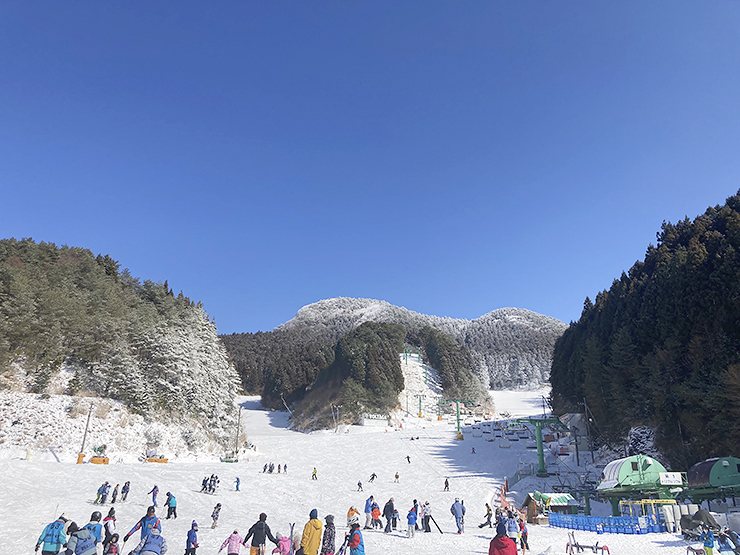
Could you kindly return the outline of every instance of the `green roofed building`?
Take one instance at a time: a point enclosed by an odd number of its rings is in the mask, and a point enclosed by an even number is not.
[[[688,472],[688,489],[683,496],[688,497],[697,502],[708,499],[715,499],[740,496],[740,458],[730,456],[726,457],[708,459],[691,467]]]

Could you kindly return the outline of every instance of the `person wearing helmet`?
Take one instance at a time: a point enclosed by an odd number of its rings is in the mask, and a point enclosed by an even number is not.
[[[119,539],[119,535],[116,533],[114,533],[104,548],[103,555],[119,555],[119,545],[118,543]]]
[[[160,521],[155,514],[155,506],[150,506],[147,511],[147,515],[140,519],[124,537],[124,543],[128,541],[129,537],[137,530],[141,529],[141,539],[143,540],[155,528],[161,532],[161,525]]]
[[[359,515],[354,515],[351,520],[350,525],[350,531],[345,538],[345,540],[350,549],[350,555],[365,555],[364,548],[364,544],[361,532],[360,531],[360,526]]]
[[[102,516],[99,511],[94,511],[91,515],[90,522],[83,527],[83,529],[89,529],[95,541],[97,555],[102,555],[103,524],[100,523]]]
[[[69,538],[66,547],[65,555],[94,555],[97,553],[96,548],[96,542],[91,530],[87,527],[80,529],[75,522],[71,522],[68,528]]]
[[[67,516],[63,513],[59,518],[45,527],[38,539],[35,549],[38,553],[40,547],[43,545],[42,551],[42,555],[54,555],[58,554],[63,545],[66,543],[66,535],[64,530],[65,524],[68,520]]]
[[[320,553],[323,555],[335,554],[335,537],[336,535],[334,523],[334,516],[330,514],[325,517],[326,524],[324,528],[324,534]],[[359,512],[355,512],[350,518],[357,517],[359,523]]]
[[[152,528],[151,532],[141,540],[137,546],[131,551],[129,555],[165,555],[167,551],[167,542],[161,535],[160,529]]]

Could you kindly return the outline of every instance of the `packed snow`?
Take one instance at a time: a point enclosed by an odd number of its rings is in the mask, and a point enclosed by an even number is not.
[[[79,524],[86,524],[92,511],[116,509],[118,531],[123,537],[143,515],[152,501],[148,492],[157,484],[159,491],[157,515],[162,519],[162,530],[172,554],[185,549],[186,535],[193,520],[199,522],[199,554],[215,554],[228,535],[236,528],[243,536],[264,511],[273,533],[288,534],[292,522],[298,535],[315,507],[323,523],[327,514],[336,515],[337,549],[347,530],[346,515],[351,505],[363,512],[366,497],[373,495],[381,508],[393,496],[401,520],[392,534],[363,529],[366,553],[370,555],[425,555],[447,553],[486,553],[494,530],[477,526],[485,520],[485,502],[496,507],[496,496],[507,477],[510,484],[509,501],[518,505],[534,489],[544,491],[563,478],[523,476],[516,471],[536,464],[536,451],[528,448],[524,440],[503,449],[500,438],[472,433],[468,421],[462,441],[456,439],[456,419],[446,416],[438,420],[432,397],[439,391],[435,375],[411,356],[404,366],[411,395],[427,392],[422,407],[422,418],[418,418],[418,402],[393,416],[394,426],[340,426],[335,430],[300,433],[288,428],[288,413],[264,410],[257,397],[241,397],[236,400],[242,408],[242,432],[254,448],[242,451],[238,463],[220,462],[217,456],[177,450],[178,441],[160,437],[161,443],[173,449],[168,464],[138,462],[143,441],[130,432],[144,433],[144,424],[132,418],[126,431],[117,414],[92,415],[89,446],[115,436],[110,465],[74,464],[87,414],[83,410],[75,419],[65,412],[65,400],[16,393],[4,397],[0,413],[5,440],[0,451],[0,465],[4,478],[0,484],[0,554],[32,554],[42,528],[64,512]],[[576,538],[581,544],[607,544],[612,554],[664,553],[668,555],[684,555],[688,543],[675,534],[613,535],[577,531]],[[545,390],[531,391],[493,391],[497,418],[542,415]],[[565,554],[568,530],[529,524],[530,553]],[[433,515],[441,529],[407,538],[406,516],[414,500],[430,502]],[[132,488],[126,503],[93,505],[98,487],[107,480],[114,486],[130,480]],[[462,499],[467,509],[465,533],[458,536],[450,508],[456,497]],[[163,505],[167,491],[177,498],[177,520],[166,520]],[[218,474],[221,483],[215,494],[200,493],[202,479],[213,474]],[[212,529],[210,515],[217,502],[223,504],[217,528]],[[287,465],[287,472],[263,473],[264,464]],[[162,427],[157,433],[181,438],[181,429]],[[554,459],[575,468],[572,457],[547,456],[550,462]],[[126,545],[125,554],[135,547],[138,531]],[[443,491],[446,477],[450,483],[450,492]],[[240,477],[240,491],[235,491],[235,478]],[[318,480],[310,479],[316,467]],[[576,474],[589,469],[576,468]]]

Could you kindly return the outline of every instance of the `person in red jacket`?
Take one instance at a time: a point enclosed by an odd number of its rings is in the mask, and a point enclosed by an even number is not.
[[[491,540],[489,548],[489,555],[518,555],[517,544],[506,535],[506,527],[501,519],[498,520],[496,531],[496,536]]]

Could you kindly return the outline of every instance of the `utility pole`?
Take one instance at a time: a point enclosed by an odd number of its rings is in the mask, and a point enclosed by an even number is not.
[[[592,458],[592,464],[595,464],[595,459],[594,455],[593,446],[589,429],[590,427],[591,418],[589,415],[590,412],[586,403],[586,397],[583,398],[585,412],[586,422],[586,428],[588,445],[591,452]]]
[[[91,415],[94,406],[92,402],[90,404],[87,421],[83,437],[82,445],[80,451],[78,455],[77,464],[82,464],[84,459],[84,453],[86,438],[88,432]]]
[[[442,402],[447,403],[455,403],[456,407],[457,421],[457,427],[458,439],[462,439],[462,435],[460,423],[460,403],[464,404],[473,405],[473,402],[469,400],[449,399]]]
[[[240,428],[241,418],[241,412],[242,408],[240,404],[239,409],[236,436],[235,440],[234,457],[236,459],[238,459],[238,445]]]
[[[414,396],[417,397],[419,401],[419,408],[418,417],[421,418],[422,418],[422,399],[426,396],[422,394],[418,394]]]

